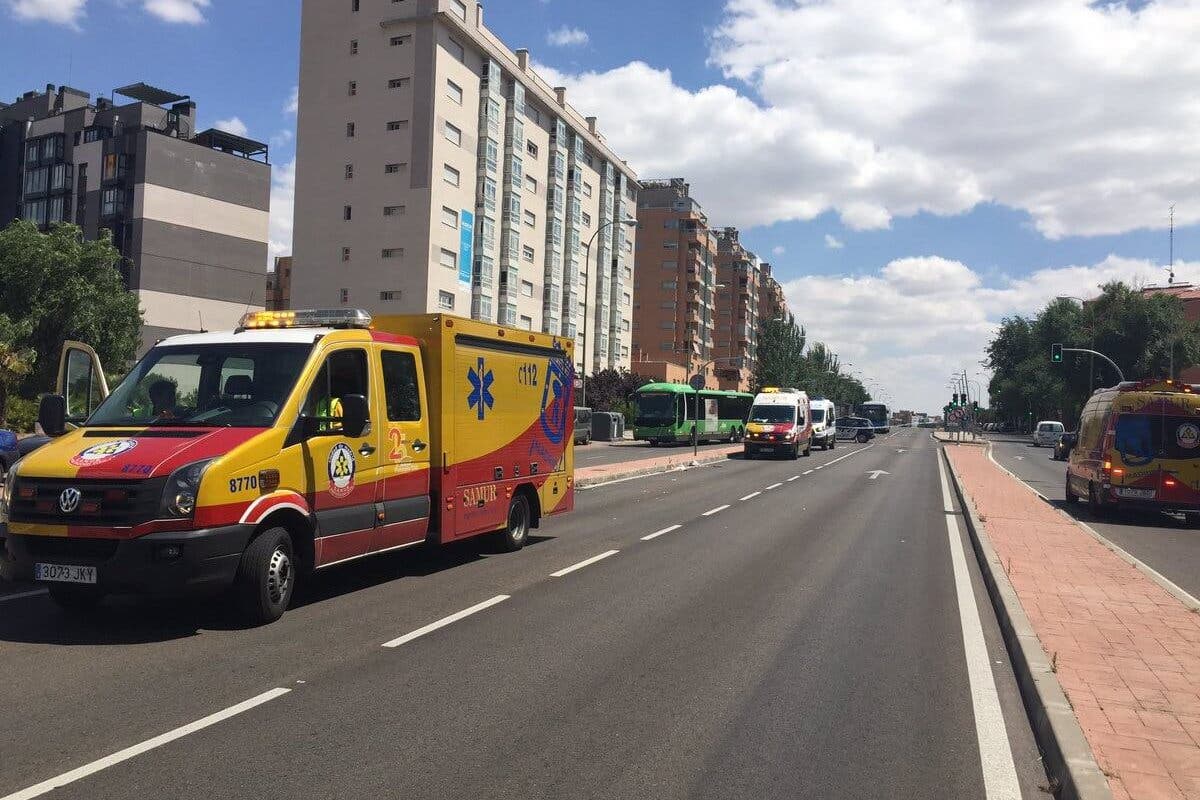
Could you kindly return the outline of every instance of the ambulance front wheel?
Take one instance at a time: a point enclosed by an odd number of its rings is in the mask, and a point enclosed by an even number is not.
[[[506,527],[500,532],[502,544],[507,551],[518,551],[527,543],[531,520],[531,511],[528,499],[523,493],[517,493],[512,498],[508,512]]]
[[[266,530],[252,541],[243,554],[235,581],[235,590],[241,615],[250,624],[265,624],[278,620],[290,605],[297,578],[297,564],[291,537],[286,529],[277,527]]]

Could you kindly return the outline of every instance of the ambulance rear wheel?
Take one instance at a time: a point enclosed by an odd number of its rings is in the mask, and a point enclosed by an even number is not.
[[[290,605],[297,579],[297,563],[291,538],[286,529],[277,527],[266,530],[252,541],[243,554],[235,581],[235,590],[241,615],[249,624],[265,624],[278,620]]]
[[[62,610],[75,615],[87,614],[95,611],[104,599],[104,593],[95,586],[83,586],[67,584],[52,584],[47,588],[51,599]]]
[[[501,532],[501,542],[505,549],[511,552],[519,550],[526,544],[530,528],[531,512],[528,498],[523,494],[517,494],[512,498],[508,512],[506,527]]]

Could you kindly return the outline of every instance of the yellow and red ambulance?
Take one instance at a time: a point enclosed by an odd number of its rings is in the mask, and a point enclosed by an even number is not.
[[[445,543],[496,531],[508,549],[518,550],[543,517],[573,509],[573,340],[444,315],[370,317],[365,311],[335,310],[248,313],[236,331],[173,336],[155,345],[106,399],[96,387],[104,379],[93,353],[80,349],[63,354],[59,394],[44,398],[39,421],[56,439],[22,459],[9,473],[1,513],[7,517],[10,552],[67,609],[87,609],[109,593],[176,593],[196,589],[231,588],[251,621],[270,622],[286,611],[298,581],[315,570],[424,542]]]

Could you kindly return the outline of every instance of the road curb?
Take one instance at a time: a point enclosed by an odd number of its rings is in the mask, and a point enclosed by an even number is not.
[[[958,497],[981,571],[1009,653],[1026,710],[1043,753],[1047,773],[1058,786],[1056,796],[1065,800],[1113,800],[1113,795],[1038,638],[1000,561],[989,540],[951,460],[943,448],[941,453]]]
[[[740,445],[735,448],[707,451],[693,458],[692,454],[668,457],[667,461],[644,467],[620,471],[608,472],[602,475],[578,477],[578,469],[575,483],[576,488],[583,489],[615,481],[658,474],[677,470],[694,465],[703,465],[727,460],[730,454],[741,449]]]

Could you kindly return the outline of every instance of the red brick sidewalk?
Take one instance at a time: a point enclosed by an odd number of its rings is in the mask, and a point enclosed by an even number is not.
[[[989,461],[983,448],[946,448],[966,490],[1055,671],[1116,799],[1200,798],[1200,618],[1167,592]]]
[[[694,460],[704,463],[726,460],[729,455],[743,450],[743,445],[738,444],[725,447],[709,449],[699,453],[698,458],[694,458],[691,447],[674,454],[632,461],[628,461],[576,469],[575,474],[576,485],[581,487],[629,476],[650,474],[666,471],[674,467],[690,464]]]

